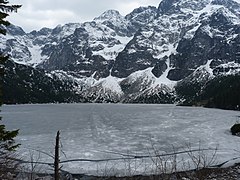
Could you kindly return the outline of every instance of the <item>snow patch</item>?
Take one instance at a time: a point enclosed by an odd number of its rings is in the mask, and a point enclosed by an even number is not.
[[[143,78],[142,81],[142,82],[146,82],[155,81],[156,77],[152,74],[152,71],[153,67],[149,67],[151,68],[148,68],[144,70],[140,70],[133,73],[126,78],[127,79],[131,82],[133,83],[139,79],[139,78]]]
[[[159,59],[160,59],[166,56],[168,57],[172,54],[177,54],[176,47],[177,49],[177,44],[164,44],[164,46],[158,47],[158,51],[162,53],[159,54],[152,57]]]
[[[93,86],[96,86],[101,85],[105,90],[109,90],[118,94],[121,95],[123,94],[123,92],[119,84],[119,83],[122,79],[109,75],[108,77],[100,79],[100,80],[96,82]]]
[[[109,60],[115,60],[119,52],[120,52],[124,49],[127,44],[132,38],[133,37],[127,37],[115,36],[114,38],[120,42],[122,44],[117,44],[111,47],[108,47],[108,44],[104,44],[103,42],[99,42],[99,45],[101,45],[105,48],[104,49],[96,51],[93,51],[93,55],[99,55],[103,57],[104,59]],[[98,42],[94,43],[95,44]]]
[[[173,44],[169,44],[167,47],[167,51],[164,52],[157,56],[154,57],[157,58],[162,58],[166,56],[168,57],[166,61],[167,67],[167,68],[159,78],[156,78],[156,80],[154,84],[152,86],[153,88],[162,84],[167,85],[169,88],[174,89],[172,88],[176,85],[177,81],[173,81],[167,78],[168,74],[171,69],[172,69],[174,68],[170,67],[170,61],[169,56],[172,54],[177,54],[176,47],[177,47],[176,43],[175,45]]]
[[[32,47],[28,47],[29,50],[31,54],[31,60],[27,62],[27,64],[32,65],[34,67],[35,67],[39,64],[46,60],[47,58],[47,56],[42,56],[41,53],[42,51],[40,46],[35,45],[35,46],[33,45]]]
[[[170,67],[170,59],[168,58],[166,62],[167,66],[167,68],[159,78],[157,78],[155,82],[152,86],[153,87],[155,87],[163,84],[164,85],[168,86],[170,89],[173,89],[177,82],[178,81],[173,81],[169,79],[167,78],[169,77],[167,77],[170,70],[174,68]]]
[[[208,61],[205,66],[204,66],[207,71],[210,75],[211,76],[215,76],[213,74],[213,70],[210,66],[210,65],[213,60],[208,60]]]
[[[221,74],[227,75],[231,75],[238,74],[240,73],[240,64],[233,61],[231,62],[227,62],[229,63],[222,64],[216,67],[217,68],[222,68],[226,70],[226,71]]]
[[[203,29],[205,31],[209,37],[213,38],[213,33],[211,28],[208,24],[207,26],[204,26]]]

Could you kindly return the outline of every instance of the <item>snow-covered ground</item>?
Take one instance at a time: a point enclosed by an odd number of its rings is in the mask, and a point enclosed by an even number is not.
[[[239,119],[240,112],[215,109],[209,109],[197,107],[178,107],[174,105],[146,105],[140,104],[136,105],[126,104],[45,104],[41,105],[3,105],[1,115],[3,118],[3,123],[7,125],[7,129],[13,129],[20,128],[20,133],[16,140],[22,144],[19,150],[20,154],[26,159],[30,158],[30,151],[34,152],[36,160],[43,162],[52,162],[51,157],[41,153],[40,159],[37,159],[39,153],[33,150],[33,148],[53,155],[55,137],[57,130],[61,131],[61,139],[62,149],[66,156],[61,155],[61,160],[72,159],[102,159],[128,157],[119,154],[132,155],[153,155],[156,150],[162,153],[170,153],[174,151],[184,151],[188,145],[192,149],[205,148],[205,149],[218,147],[216,163],[220,163],[235,157],[240,157],[240,137],[232,136],[229,130],[232,125]],[[140,160],[128,160],[93,163],[89,162],[76,162],[63,164],[63,169],[76,173],[85,173],[103,175],[123,175],[155,173],[156,169],[152,164],[152,158],[145,158]],[[189,158],[184,154],[181,158],[181,163]],[[213,151],[206,151],[205,154],[209,154],[209,158],[211,158]],[[179,165],[178,170],[184,167]]]

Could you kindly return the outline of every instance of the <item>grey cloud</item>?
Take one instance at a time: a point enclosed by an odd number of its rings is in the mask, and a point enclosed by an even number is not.
[[[82,22],[89,21],[98,16],[107,10],[112,9],[118,10],[122,15],[124,15],[131,12],[134,8],[138,8],[140,6],[145,6],[149,5],[158,6],[161,0],[72,0],[68,1],[64,0],[15,0],[9,3],[22,4],[22,7],[17,14],[11,14],[9,20],[14,24],[18,25],[22,27],[27,31],[35,29],[39,29],[42,27],[49,27],[53,28],[59,24],[64,24],[70,22]]]

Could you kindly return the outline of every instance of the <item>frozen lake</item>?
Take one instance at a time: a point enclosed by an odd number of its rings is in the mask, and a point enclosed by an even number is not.
[[[104,159],[116,157],[126,157],[119,154],[132,155],[151,155],[156,149],[161,153],[166,153],[184,150],[189,144],[192,149],[199,148],[199,143],[202,148],[218,148],[217,155],[217,161],[221,162],[240,155],[240,138],[231,135],[229,129],[238,119],[240,112],[215,109],[209,109],[197,107],[177,107],[173,105],[111,104],[45,104],[41,105],[3,105],[1,115],[8,129],[20,129],[20,133],[16,140],[22,144],[19,151],[25,159],[29,159],[30,154],[34,154],[39,162],[52,162],[52,159],[44,154],[40,154],[40,159],[38,153],[32,149],[40,150],[49,154],[53,154],[56,132],[60,129],[62,149],[65,154],[61,156],[61,160],[82,158],[85,159]],[[153,170],[147,169],[150,160],[141,160],[142,166],[137,166],[135,161],[134,172],[129,172],[126,167],[133,164],[132,162],[117,162],[91,163],[85,162],[81,163],[77,162],[64,164],[63,168],[71,172],[97,174],[103,175],[112,174],[143,173],[148,173]]]

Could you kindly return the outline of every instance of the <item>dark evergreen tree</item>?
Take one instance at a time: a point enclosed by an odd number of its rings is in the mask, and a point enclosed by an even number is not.
[[[0,118],[0,179],[8,179],[9,172],[13,170],[14,165],[13,159],[10,155],[10,153],[18,147],[18,144],[15,143],[14,139],[17,135],[18,134],[18,130],[10,131],[6,130],[4,123],[3,125]],[[5,18],[9,15],[7,14],[11,12],[18,11],[16,10],[22,6],[19,5],[9,5],[9,2],[5,0],[0,0],[0,35],[6,35],[6,28],[10,23]],[[2,103],[2,84],[4,72],[4,64],[8,59],[8,55],[3,52],[0,52],[0,106]]]
[[[218,77],[207,83],[205,87],[199,97],[199,99],[205,101],[205,106],[208,107],[212,107],[225,109],[240,110],[240,83],[240,75],[228,75],[230,76],[226,76]]]

